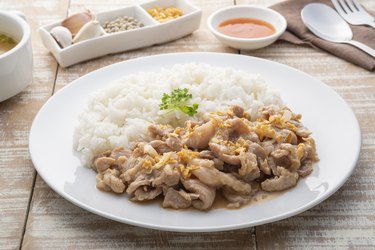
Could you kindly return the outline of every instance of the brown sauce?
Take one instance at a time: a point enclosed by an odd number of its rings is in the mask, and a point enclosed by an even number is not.
[[[215,199],[212,205],[212,208],[210,209],[220,209],[224,208],[227,209],[228,202],[225,198],[221,193],[222,192],[217,191],[216,194]]]
[[[258,19],[242,18],[236,18],[234,19],[230,19],[223,22],[219,25],[218,30],[222,33],[229,36],[240,38],[260,38],[269,36],[275,33],[275,28],[269,23]]]
[[[249,203],[248,203],[237,208],[228,208],[227,206],[229,203],[220,192],[217,192],[214,202],[211,209],[240,209],[247,206],[256,204],[260,204],[264,202],[266,202],[275,198],[284,193],[284,191],[276,192],[272,192],[258,191],[252,198]]]
[[[275,198],[284,193],[286,191],[272,192],[258,191],[253,197],[250,202],[238,208],[229,208],[227,207],[229,203],[221,193],[222,192],[218,192],[217,191],[216,196],[211,208],[206,211],[209,211],[213,209],[240,209],[244,207],[249,206],[256,204],[260,204],[264,202],[266,202]],[[143,205],[149,206],[151,204],[158,204],[161,208],[166,209],[172,211],[196,211],[198,210],[192,207],[191,207],[183,209],[163,208],[162,205],[164,197],[163,195],[158,195],[155,199],[142,201],[132,201],[138,204]]]
[[[285,191],[271,192],[259,191],[252,199],[249,203],[248,205],[259,204],[269,201],[279,196],[285,192],[287,190],[283,190]]]

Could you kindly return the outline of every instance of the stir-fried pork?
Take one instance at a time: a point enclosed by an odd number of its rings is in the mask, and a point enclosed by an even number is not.
[[[143,187],[140,187],[135,190],[134,195],[131,199],[133,201],[138,201],[151,200],[155,198],[161,194],[162,192],[162,187],[150,188],[147,186]]]
[[[170,208],[179,209],[187,208],[191,206],[193,200],[195,200],[199,198],[199,194],[192,194],[188,193],[182,189],[178,191],[173,188],[168,188],[165,194],[164,195],[164,200],[162,206],[166,208]]]
[[[269,192],[275,191],[279,191],[287,189],[292,187],[296,185],[298,180],[298,173],[294,172],[291,172],[286,169],[281,167],[277,167],[278,175],[272,178],[273,179],[268,179],[262,182],[261,184],[261,188],[265,191],[271,191]]]
[[[119,178],[120,174],[119,170],[113,169],[108,169],[103,172],[98,174],[96,178],[97,182],[97,187],[102,190],[105,191],[112,191],[116,193],[123,193],[125,189],[125,185],[121,179]]]
[[[197,194],[197,199],[192,201],[192,206],[196,208],[201,210],[205,210],[210,209],[214,201],[216,193],[216,191],[215,187],[207,185],[200,181],[196,179],[185,179],[187,180],[182,179],[182,183],[183,185],[186,189],[194,194]]]
[[[228,202],[228,207],[235,208],[249,203],[260,187],[265,192],[281,191],[292,187],[296,185],[300,177],[304,177],[312,172],[314,163],[318,160],[315,143],[309,130],[300,122],[301,116],[294,114],[287,108],[280,108],[273,106],[261,108],[257,120],[251,120],[249,115],[241,107],[233,106],[225,113],[217,113],[207,114],[208,118],[203,121],[187,121],[184,127],[178,127],[174,128],[168,125],[153,124],[149,126],[149,140],[137,143],[132,150],[119,148],[100,154],[95,158],[93,167],[97,172],[97,187],[104,191],[119,193],[127,193],[133,201],[151,200],[160,195],[164,197],[162,206],[168,208],[179,209],[191,207],[202,210],[206,210],[211,208],[216,196],[216,192],[221,192]]]
[[[216,133],[217,121],[213,119],[199,126],[194,127],[193,131],[188,136],[187,140],[185,142],[185,146],[186,144],[189,148],[200,149],[206,149],[210,140],[215,134]]]
[[[237,208],[243,205],[248,203],[252,198],[255,192],[237,192],[232,189],[228,187],[224,187],[222,190],[222,192],[223,196],[227,199],[229,203],[228,206],[230,208]]]

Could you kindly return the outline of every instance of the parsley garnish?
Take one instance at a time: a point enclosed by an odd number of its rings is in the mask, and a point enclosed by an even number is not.
[[[178,88],[179,89],[175,89],[169,94],[164,93],[162,98],[162,102],[159,106],[160,110],[168,110],[168,113],[173,111],[175,110],[179,110],[184,113],[190,116],[192,116],[197,113],[197,108],[198,110],[199,105],[195,103],[190,106],[187,105],[188,100],[192,99],[192,95],[187,92],[190,91],[186,88],[182,89]]]

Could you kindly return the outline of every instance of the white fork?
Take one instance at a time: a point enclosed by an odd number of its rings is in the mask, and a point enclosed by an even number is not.
[[[375,28],[375,18],[368,13],[359,3],[357,0],[331,0],[335,8],[340,15],[349,23],[353,25],[367,25],[372,27]]]

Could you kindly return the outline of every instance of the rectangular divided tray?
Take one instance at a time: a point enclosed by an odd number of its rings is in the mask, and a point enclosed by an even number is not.
[[[201,10],[193,5],[187,0],[156,0],[152,1],[104,12],[95,13],[96,18],[102,25],[107,21],[111,21],[123,16],[133,17],[144,23],[144,27],[135,29],[108,34],[87,40],[62,48],[57,43],[51,35],[49,31],[53,28],[61,25],[61,21],[43,26],[39,28],[39,33],[45,47],[53,54],[55,58],[62,67],[67,67],[86,60],[106,55],[150,46],[167,42],[178,39],[191,33],[199,28],[202,14]],[[171,7],[173,6],[178,8],[182,11],[183,15],[167,22],[161,23],[153,18],[146,10],[156,7]]]

